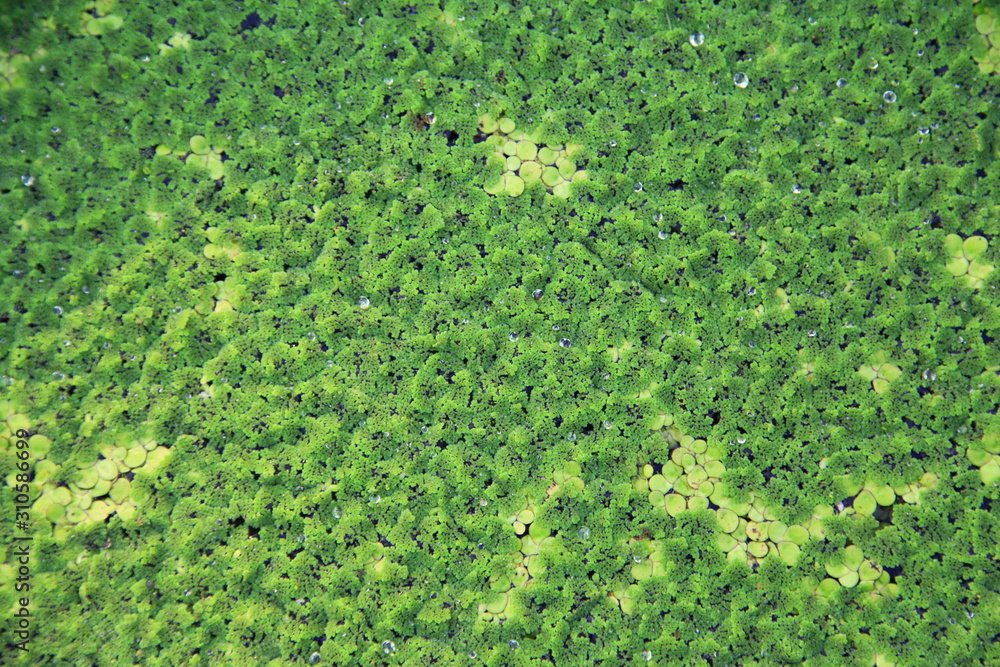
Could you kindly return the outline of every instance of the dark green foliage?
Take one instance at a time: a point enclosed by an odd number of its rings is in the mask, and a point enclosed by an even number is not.
[[[728,2],[689,4],[572,2],[561,6],[403,4],[109,6],[124,24],[97,36],[78,3],[0,8],[4,64],[23,53],[19,79],[5,69],[0,130],[2,302],[0,309],[0,402],[11,401],[52,444],[31,488],[67,486],[118,442],[147,428],[171,456],[154,470],[129,471],[135,514],[75,525],[33,518],[33,633],[26,656],[8,648],[3,664],[304,664],[318,651],[321,664],[643,664],[726,665],[872,665],[879,655],[900,665],[992,665],[1000,663],[997,489],[965,453],[997,429],[1000,305],[996,270],[974,288],[949,273],[945,236],[986,239],[982,262],[995,264],[999,234],[996,82],[972,61],[975,19],[967,6],[852,2],[834,11]],[[750,567],[719,550],[715,507],[666,515],[633,486],[636,464],[669,461],[671,445],[647,421],[666,413],[679,430],[724,451],[726,491],[735,502],[761,501],[790,526],[845,501],[844,483],[918,487],[928,471],[938,483],[871,515],[835,511],[792,566],[770,556]],[[493,151],[476,128],[482,114],[510,118],[541,145],[581,145],[572,158],[587,175],[564,200],[529,186],[520,197],[487,195]],[[851,545],[892,575],[896,595],[842,587],[821,598],[816,587]],[[496,583],[518,575],[510,555],[525,548],[509,518],[530,506],[550,534],[527,586]],[[643,540],[658,543],[666,575],[633,577],[634,551]],[[880,351],[901,373],[880,390],[861,372]],[[485,621],[478,606],[509,590],[506,621]],[[582,491],[552,482],[569,460],[581,463]],[[223,178],[213,179],[194,137],[222,156]],[[6,569],[0,572],[0,601],[9,609],[17,600]],[[0,471],[14,474],[16,459],[2,441]],[[608,594],[631,586],[632,612]]]

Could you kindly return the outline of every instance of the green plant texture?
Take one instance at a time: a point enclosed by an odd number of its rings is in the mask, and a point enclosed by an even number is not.
[[[0,664],[177,667],[220,665],[656,665],[712,667],[1000,666],[1000,169],[1000,15],[995,3],[671,1],[231,3],[61,0],[0,6],[0,544]],[[20,610],[31,614],[25,641],[13,634]]]

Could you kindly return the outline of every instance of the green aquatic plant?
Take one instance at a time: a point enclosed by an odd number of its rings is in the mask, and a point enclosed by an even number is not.
[[[1000,480],[1000,431],[992,430],[984,434],[980,442],[975,446],[970,446],[966,451],[966,455],[970,462],[979,469],[979,474],[984,485],[991,486],[996,486]]]
[[[971,236],[964,239],[956,234],[949,234],[945,240],[945,248],[950,258],[946,267],[949,273],[960,279],[969,287],[977,289],[981,288],[984,281],[995,267],[980,260],[980,256],[987,250],[989,244],[987,239],[981,236]]]
[[[18,546],[31,544],[30,641],[3,659],[18,664],[529,664],[715,663],[744,665],[955,664],[990,667],[1000,661],[992,620],[998,616],[996,427],[998,290],[990,256],[998,228],[995,71],[986,72],[997,28],[985,4],[852,3],[834,8],[787,3],[604,3],[384,6],[375,11],[361,3],[201,7],[83,1],[43,8],[10,2],[0,16],[0,142],[3,275],[0,310],[0,496],[25,516],[0,547],[0,599],[20,610]]]

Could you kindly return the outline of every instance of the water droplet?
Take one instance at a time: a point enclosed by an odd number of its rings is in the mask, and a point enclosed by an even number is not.
[[[360,308],[364,309],[368,308],[370,304],[370,300],[366,297],[361,297],[358,302]]]
[[[513,649],[518,649],[520,645],[518,641],[513,639],[509,640],[508,645]]]
[[[560,325],[559,325],[555,324],[557,325],[552,325],[552,329],[553,331],[557,331],[561,329]]]
[[[569,433],[566,438],[570,441],[574,441],[577,439],[577,435],[574,431],[573,433]]]
[[[739,444],[745,444],[746,442],[746,438],[743,436],[741,436],[737,438],[738,445]]]
[[[636,192],[641,192],[643,189],[643,184],[640,182],[636,182],[633,187]]]
[[[85,294],[89,294],[90,292],[90,288],[87,286],[83,286],[81,289],[81,291]]]
[[[817,20],[815,18],[811,17],[810,16],[807,20],[807,22],[811,25],[815,25],[817,24]]]
[[[605,420],[603,423],[603,427],[606,429],[611,429],[613,425],[611,421]]]
[[[515,332],[511,332],[509,335],[509,341],[514,342],[518,340],[518,334]]]
[[[387,85],[392,85],[394,81],[393,77],[384,77],[383,82]]]
[[[689,42],[693,47],[697,47],[701,46],[704,42],[705,37],[703,33],[699,31],[700,32],[692,33],[689,37]]]
[[[891,103],[895,103],[897,99],[896,93],[890,90],[888,90],[883,94],[883,98],[886,102]]]
[[[57,315],[59,315],[63,314],[63,309],[59,306],[54,306],[53,308],[53,312]]]
[[[746,88],[749,83],[749,79],[745,73],[739,71],[734,77],[734,83],[737,87],[741,88]]]
[[[844,88],[847,84],[847,80],[843,78],[841,78],[836,81],[836,86],[839,88]]]
[[[648,650],[644,650],[641,654],[644,660],[648,662],[652,660],[652,652]]]
[[[358,25],[363,27],[365,19],[362,17],[358,19]]]
[[[392,641],[386,640],[381,643],[383,652],[387,654],[391,654],[395,653],[396,649],[395,645]]]
[[[53,379],[60,381],[64,380],[66,376],[63,373],[59,372],[53,372],[52,375]]]
[[[659,230],[658,237],[662,240],[667,239],[668,235],[667,231],[663,230]]]
[[[541,298],[543,294],[543,292],[541,289],[537,289],[532,292],[532,297],[537,300]]]
[[[658,223],[662,222],[662,221],[664,217],[662,213],[658,212],[653,215],[653,218],[654,222]]]
[[[310,340],[316,340],[317,336],[314,332],[307,332],[306,337]]]
[[[568,339],[564,338],[559,341],[559,345],[564,348],[567,348],[571,346],[571,341]]]
[[[21,180],[22,184],[29,187],[34,184],[34,177],[29,175],[22,175]]]
[[[926,135],[930,133],[930,128],[920,128],[918,129],[918,133],[922,135]]]
[[[372,504],[379,504],[381,500],[380,496],[376,494],[372,494],[369,498],[369,502]]]
[[[474,659],[477,657],[477,653],[474,651],[469,651],[468,656],[470,659]]]
[[[794,194],[798,194],[802,192],[802,187],[797,184],[792,187],[792,191]]]
[[[814,330],[809,330],[806,334],[810,337],[815,337],[817,334],[818,333]]]
[[[61,131],[61,129],[57,126],[53,126],[50,130],[54,133],[60,133]]]
[[[756,289],[755,287],[751,287],[747,289],[747,294],[751,296],[755,295],[756,293]]]
[[[609,141],[609,146],[612,147],[616,147],[617,145],[617,141],[613,139]]]
[[[430,112],[425,115],[425,119],[428,124],[432,125],[436,123],[436,117],[434,113]]]

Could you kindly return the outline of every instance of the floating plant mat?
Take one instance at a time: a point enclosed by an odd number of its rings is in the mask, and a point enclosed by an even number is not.
[[[783,3],[646,2],[537,4],[98,2],[7,3],[0,13],[0,282],[0,495],[6,514],[0,553],[0,597],[6,620],[3,665],[736,665],[1000,665],[1000,498],[1000,354],[998,25],[995,3],[850,3],[815,9]]]

